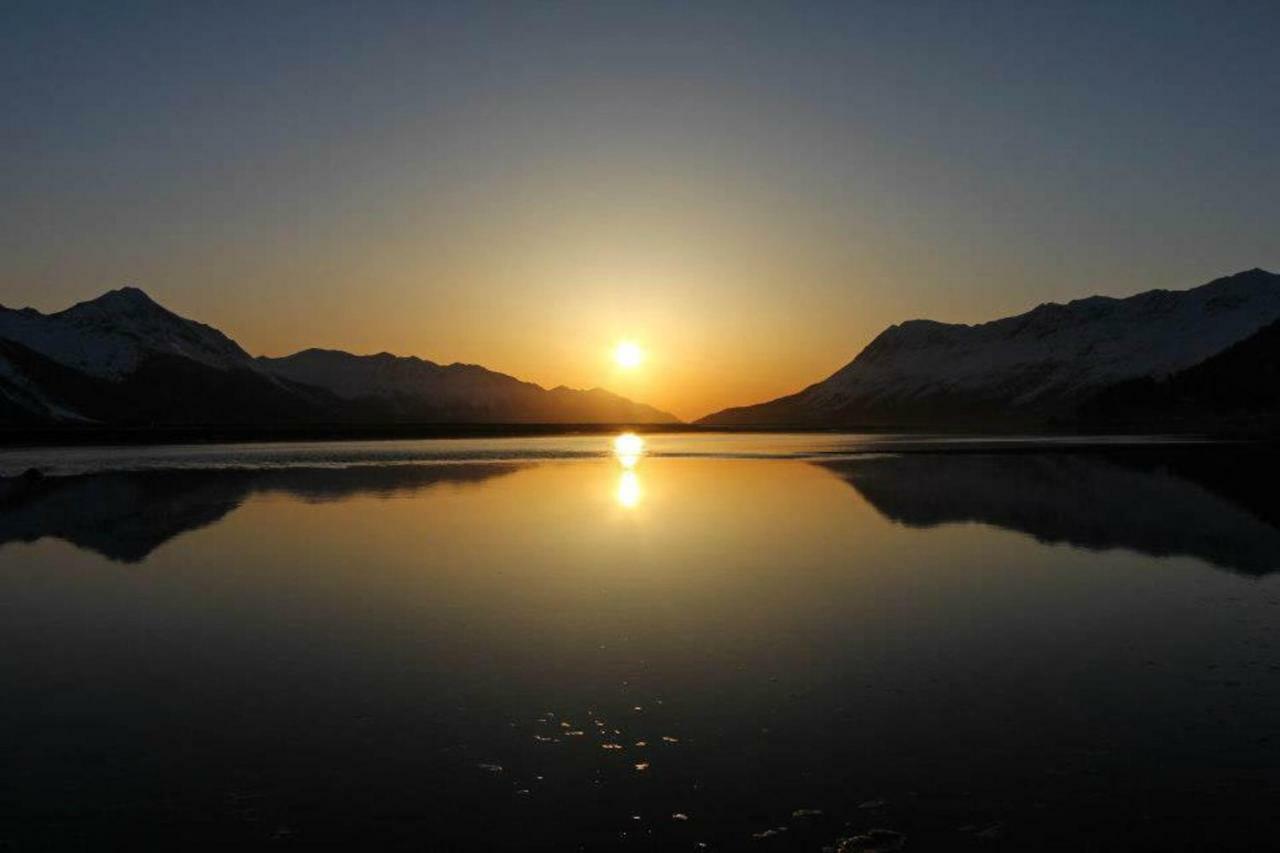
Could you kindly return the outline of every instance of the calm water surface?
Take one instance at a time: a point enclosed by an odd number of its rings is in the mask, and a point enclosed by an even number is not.
[[[837,436],[662,436],[650,437],[644,454],[616,453],[609,437],[0,452],[0,473],[39,467],[51,476],[0,493],[0,849],[496,849],[819,850],[876,828],[894,831],[847,850],[1088,850],[1265,849],[1280,830],[1280,524],[1273,453],[1145,442],[1141,447]]]

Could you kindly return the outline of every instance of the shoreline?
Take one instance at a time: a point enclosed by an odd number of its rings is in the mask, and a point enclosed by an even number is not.
[[[450,450],[439,456],[428,448],[407,450],[395,459],[354,449],[349,459],[335,461],[332,453],[343,454],[339,448],[326,449],[322,441],[280,439],[274,442],[244,441],[239,446],[265,445],[256,452],[268,454],[262,459],[220,459],[221,448],[236,448],[237,442],[38,445],[0,447],[0,503],[44,481],[85,475],[180,472],[352,469],[397,467],[412,468],[458,465],[529,464],[613,458],[612,450],[543,450],[518,446],[510,449]],[[955,458],[960,457],[1109,456],[1160,461],[1240,453],[1261,459],[1280,458],[1280,443],[1273,440],[1249,440],[1177,435],[1006,435],[826,433],[832,436],[848,435],[848,446],[815,447],[811,450],[723,447],[653,449],[645,455],[655,460],[740,460],[834,464],[886,456]],[[275,458],[275,445],[287,454],[289,444],[303,445],[321,443],[322,457]],[[616,427],[563,435],[610,435]],[[525,432],[525,437],[539,438],[563,433]],[[517,435],[490,435],[495,440],[522,437]],[[434,436],[443,441],[459,436]],[[666,434],[679,435],[679,431],[663,430]],[[160,455],[148,459],[153,450]]]
[[[973,423],[948,429],[921,430],[918,426],[815,427],[811,426],[716,426],[692,424],[621,423],[573,424],[549,423],[486,423],[246,425],[108,426],[0,426],[0,450],[37,448],[240,444],[247,443],[340,442],[483,438],[519,438],[609,434],[627,430],[644,434],[763,435],[777,434],[899,436],[905,440],[934,439],[957,442],[976,439],[1041,441],[1050,448],[1068,439],[1114,447],[1128,439],[1139,445],[1160,437],[1170,443],[1226,443],[1275,444],[1276,435],[1234,431],[1172,431],[1163,433],[1146,430],[1074,430],[1060,427],[1022,428],[993,426],[975,430]]]

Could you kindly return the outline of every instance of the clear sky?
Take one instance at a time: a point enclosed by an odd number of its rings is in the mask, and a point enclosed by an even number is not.
[[[218,326],[255,354],[280,355],[311,345],[478,363],[547,385],[604,386],[688,417],[793,391],[838,369],[887,324],[914,317],[971,322],[1093,293],[1122,295],[1153,287],[1183,288],[1252,266],[1280,267],[1280,2],[1149,2],[583,3],[67,2],[8,0],[0,13],[0,304],[55,309],[131,282],[176,311]],[[608,355],[618,338],[636,338],[650,354],[641,369],[617,372]]]

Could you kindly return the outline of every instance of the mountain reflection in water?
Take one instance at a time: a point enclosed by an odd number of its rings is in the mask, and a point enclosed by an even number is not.
[[[0,484],[0,796],[0,849],[669,850],[819,850],[862,835],[850,849],[962,850],[1263,849],[1280,831],[1280,650],[1276,507],[1268,499],[1274,457],[1210,447],[1006,452],[968,442],[939,454],[936,443],[855,459],[832,437],[734,437],[734,454],[709,455],[728,439],[645,435],[646,448],[595,437],[540,442],[538,457],[514,458],[510,444],[465,449],[505,460],[366,464],[371,457],[420,449],[365,446],[349,468],[341,446],[171,449],[136,462],[188,464],[189,470],[85,471],[86,452],[7,455],[4,471],[37,465],[55,474]],[[259,467],[200,468],[217,454]]]
[[[180,534],[216,523],[256,494],[281,493],[307,501],[333,501],[360,495],[382,496],[409,495],[438,486],[475,484],[514,472],[523,466],[515,463],[434,464],[308,468],[183,470],[179,469],[105,473],[50,477],[10,486],[8,497],[0,497],[0,546],[12,542],[33,542],[46,537],[59,538],[117,561],[129,563],[143,561],[152,551]]]
[[[1094,549],[1126,548],[1154,556],[1191,556],[1228,570],[1257,576],[1280,569],[1280,502],[1274,500],[1270,485],[1280,473],[1274,454],[1200,448],[1135,452],[957,453],[910,452],[899,455],[871,455],[816,463],[846,481],[888,519],[916,528],[973,521],[1027,534],[1041,541]],[[0,497],[0,544],[55,537],[121,562],[137,562],[180,533],[214,524],[255,494],[282,493],[308,501],[338,500],[358,495],[391,496],[447,485],[480,484],[543,461],[204,470],[157,470],[60,476],[10,486]],[[635,508],[643,497],[642,476],[636,465],[643,455],[643,441],[617,450],[616,503],[625,508]]]
[[[978,522],[1028,534],[1040,541],[1094,549],[1126,548],[1155,556],[1193,556],[1222,568],[1259,576],[1280,568],[1280,505],[1270,488],[1280,470],[1272,454],[1200,449],[1159,453],[1103,454],[911,454],[822,463],[845,480],[889,519],[912,527],[929,527],[947,523]]]

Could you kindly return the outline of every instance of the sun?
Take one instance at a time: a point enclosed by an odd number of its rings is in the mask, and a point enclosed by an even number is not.
[[[645,352],[636,342],[629,340],[618,341],[613,351],[613,357],[616,364],[620,367],[626,369],[635,369],[645,361]]]

